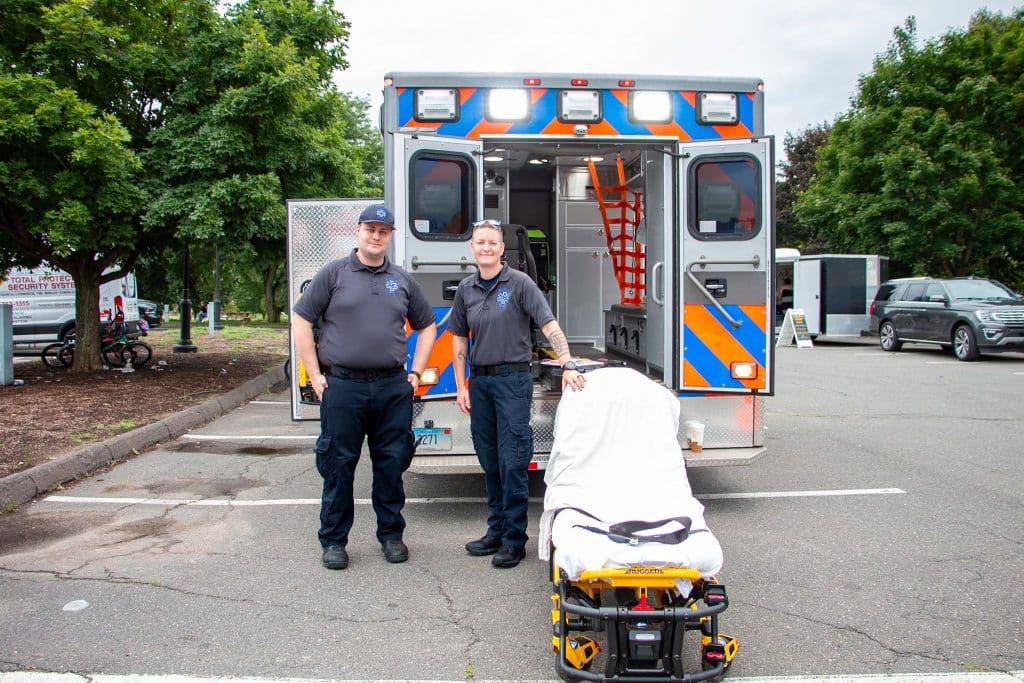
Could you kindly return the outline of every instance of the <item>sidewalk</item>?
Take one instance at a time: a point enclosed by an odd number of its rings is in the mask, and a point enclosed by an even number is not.
[[[59,484],[79,478],[101,467],[114,464],[154,446],[173,439],[232,410],[266,392],[273,386],[286,380],[283,364],[248,381],[228,392],[158,421],[66,454],[22,471],[0,478],[0,511],[9,512]]]

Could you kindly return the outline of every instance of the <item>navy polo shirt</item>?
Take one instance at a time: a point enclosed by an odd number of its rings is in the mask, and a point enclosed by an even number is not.
[[[373,269],[363,264],[353,251],[349,256],[330,262],[316,274],[292,310],[306,321],[321,320],[318,349],[319,362],[324,367],[335,365],[356,369],[382,369],[406,365],[407,356],[406,319],[414,330],[423,330],[435,321],[434,313],[420,287],[404,269],[393,264],[386,258],[381,268]]]
[[[454,335],[469,338],[471,330],[473,342],[470,354],[470,364],[477,365],[530,362],[532,358],[532,342],[530,332],[531,318],[540,328],[556,318],[538,286],[525,274],[505,264],[497,277],[497,282],[489,291],[484,288],[478,272],[461,280],[455,295],[449,327]]]

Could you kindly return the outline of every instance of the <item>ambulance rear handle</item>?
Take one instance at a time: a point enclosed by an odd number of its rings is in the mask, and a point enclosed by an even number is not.
[[[422,260],[417,256],[413,256],[410,262],[412,269],[417,269],[424,266],[456,266],[463,270],[469,267],[476,268],[475,262],[469,260],[464,257],[458,260]]]
[[[738,328],[742,325],[742,321],[735,320],[708,290],[697,278],[692,271],[694,267],[699,266],[703,268],[709,265],[751,265],[757,268],[760,263],[760,258],[756,255],[748,260],[702,260],[691,262],[686,269],[686,275],[690,280],[698,289],[716,308],[719,312],[730,324],[734,328]]]
[[[651,299],[658,305],[664,305],[664,284],[661,275],[664,269],[664,262],[659,261],[654,264],[651,270]]]

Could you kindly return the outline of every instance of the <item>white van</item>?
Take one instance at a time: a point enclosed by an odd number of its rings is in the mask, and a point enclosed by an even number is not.
[[[43,343],[60,340],[75,327],[76,309],[75,297],[76,289],[71,275],[45,264],[35,269],[15,268],[0,276],[0,303],[13,305],[13,340],[15,344]],[[101,285],[99,296],[100,323],[107,323],[119,308],[130,330],[137,329],[138,319],[137,291],[134,273],[129,273],[123,277]]]

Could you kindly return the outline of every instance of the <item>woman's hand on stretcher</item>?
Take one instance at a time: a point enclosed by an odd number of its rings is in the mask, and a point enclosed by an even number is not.
[[[562,375],[562,392],[564,393],[567,387],[571,387],[572,391],[579,391],[583,389],[585,384],[585,378],[582,373],[575,370],[563,370]]]

